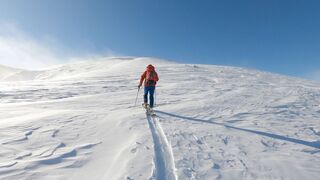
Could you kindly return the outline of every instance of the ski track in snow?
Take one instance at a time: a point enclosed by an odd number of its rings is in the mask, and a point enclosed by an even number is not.
[[[149,126],[152,136],[154,144],[154,150],[155,158],[154,156],[155,170],[155,174],[152,176],[155,176],[157,180],[177,180],[178,178],[176,172],[175,164],[174,162],[174,158],[171,146],[161,126],[157,117],[155,116],[150,115],[146,115]]]

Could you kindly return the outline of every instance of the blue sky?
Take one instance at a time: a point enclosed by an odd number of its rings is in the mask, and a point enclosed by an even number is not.
[[[4,0],[0,1],[0,22],[4,24],[13,24],[20,34],[24,34],[24,39],[32,39],[39,43],[49,44],[57,53],[64,54],[80,55],[84,53],[95,54],[110,52],[117,54],[133,56],[149,56],[189,63],[200,63],[239,66],[253,68],[290,75],[315,79],[320,79],[320,1],[315,0],[185,0],[103,0]]]

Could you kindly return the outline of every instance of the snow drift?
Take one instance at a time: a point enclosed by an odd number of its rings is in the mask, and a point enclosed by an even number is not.
[[[39,71],[28,71],[0,66],[0,175],[0,179],[107,179],[247,179],[317,179],[320,175],[320,84],[300,79],[247,69],[221,66],[180,64],[153,58],[125,58],[108,58],[104,60],[81,62],[57,66]],[[134,103],[138,80],[142,71],[150,63],[155,65],[160,78],[156,93],[156,117],[147,116],[140,106],[134,107]]]

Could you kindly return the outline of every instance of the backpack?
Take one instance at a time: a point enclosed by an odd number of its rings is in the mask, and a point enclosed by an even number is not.
[[[156,71],[147,71],[145,84],[147,85],[145,86],[155,86],[156,82],[156,76],[157,76],[155,72]]]

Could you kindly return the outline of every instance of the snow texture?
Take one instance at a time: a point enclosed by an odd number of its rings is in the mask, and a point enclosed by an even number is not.
[[[118,57],[95,61],[87,61],[57,66],[38,71],[28,71],[0,66],[0,180],[7,180],[63,180],[67,179],[84,180],[90,179],[101,180],[137,180],[148,179],[152,180],[227,179],[320,179],[320,83],[248,69],[222,66],[181,64],[152,58],[142,58]],[[138,82],[141,74],[148,64],[154,64],[160,78],[156,91],[156,116],[148,116],[140,105],[134,106]],[[142,92],[140,91],[138,100],[142,102]]]

